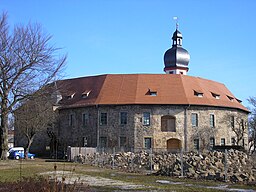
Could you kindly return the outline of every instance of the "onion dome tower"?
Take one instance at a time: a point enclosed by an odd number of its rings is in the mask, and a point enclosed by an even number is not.
[[[178,31],[178,24],[176,24],[176,30],[173,34],[172,38],[173,42],[172,47],[165,52],[164,57],[164,66],[165,64],[164,71],[168,74],[182,74],[186,75],[188,71],[189,70],[188,65],[190,58],[190,56],[187,50],[182,47],[182,35],[180,31]]]

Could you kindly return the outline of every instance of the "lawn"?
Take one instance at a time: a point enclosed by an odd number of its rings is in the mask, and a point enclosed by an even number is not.
[[[38,159],[34,160],[14,160],[0,161],[0,183],[24,181],[24,178],[37,178],[40,174],[45,173],[44,176],[47,177],[48,173],[53,172],[57,178],[57,172],[63,172],[61,176],[64,179],[69,182],[68,179],[73,179],[76,183],[84,179],[83,183],[89,184],[92,191],[111,191],[115,190],[124,191],[195,191],[221,191],[228,191],[229,188],[244,189],[251,191],[256,190],[256,186],[249,186],[247,185],[226,183],[213,181],[193,180],[182,178],[178,178],[158,176],[143,174],[128,173],[122,172],[116,169],[105,169],[97,167],[81,164],[65,162],[50,162],[43,159]],[[221,188],[215,188],[219,186]]]

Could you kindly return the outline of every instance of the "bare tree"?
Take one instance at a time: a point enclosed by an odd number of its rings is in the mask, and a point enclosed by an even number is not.
[[[249,151],[253,153],[255,153],[256,149],[256,97],[250,97],[248,100],[252,107],[250,108],[251,112],[251,114],[249,120]]]
[[[50,93],[43,91],[39,91],[36,93],[22,104],[14,113],[15,115],[15,127],[19,129],[15,132],[21,134],[18,136],[23,137],[25,137],[27,141],[27,145],[25,147],[26,151],[25,152],[25,156],[27,159],[27,155],[34,140],[36,135],[37,134],[45,132],[46,133],[49,128],[53,128],[57,119],[57,115],[58,114],[53,111],[53,103],[51,97],[51,93]]]
[[[235,135],[234,140],[234,144],[238,146],[241,145],[243,140],[248,133],[248,125],[247,118],[245,119],[246,118],[240,115],[242,114],[238,114],[234,113],[235,114],[228,114],[223,117],[223,122],[226,122],[231,129],[232,131]]]
[[[199,139],[199,150],[203,152],[208,150],[212,147],[210,142],[211,142],[211,139],[213,139],[213,143],[212,144],[215,145],[215,141],[214,136],[216,135],[217,129],[216,127],[210,127],[204,126],[206,127],[196,127],[194,130],[193,136],[190,138],[195,139]]]
[[[0,17],[0,98],[1,106],[0,111],[1,117],[0,140],[0,147],[1,159],[7,159],[8,141],[8,115],[13,112],[16,106],[34,92],[40,89],[53,80],[60,71],[66,60],[66,56],[61,56],[56,59],[56,56],[58,49],[48,44],[51,38],[51,36],[42,32],[42,27],[38,24],[29,24],[25,26],[22,25],[18,26],[14,26],[13,30],[10,30],[7,21],[7,14],[3,13]]]

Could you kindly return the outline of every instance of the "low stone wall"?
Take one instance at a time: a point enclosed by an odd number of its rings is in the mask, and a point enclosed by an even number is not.
[[[172,176],[182,176],[190,178],[199,179],[224,180],[228,180],[232,182],[250,182],[255,181],[255,175],[256,171],[255,166],[251,158],[245,153],[238,151],[231,150],[226,153],[218,152],[217,151],[199,154],[194,152],[183,154],[173,154],[169,153],[151,154],[146,152],[134,153],[130,152],[113,154],[109,154],[105,153],[101,154],[97,153],[77,157],[77,161],[84,163],[91,164],[103,167],[109,167],[122,169],[123,171],[136,172],[148,170],[153,170],[155,175]]]

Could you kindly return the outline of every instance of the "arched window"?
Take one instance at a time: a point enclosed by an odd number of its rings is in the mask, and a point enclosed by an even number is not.
[[[176,132],[176,118],[174,116],[166,115],[167,116],[162,116],[161,119],[161,131],[166,132]]]

